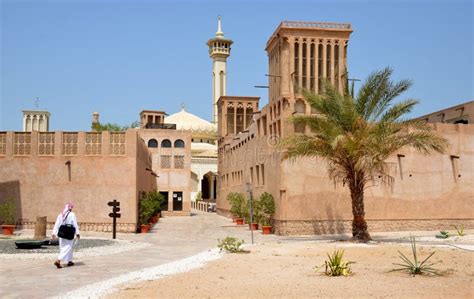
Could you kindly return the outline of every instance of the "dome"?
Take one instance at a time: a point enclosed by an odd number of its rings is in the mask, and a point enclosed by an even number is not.
[[[184,108],[179,112],[171,115],[165,118],[164,123],[176,124],[176,128],[179,130],[204,131],[211,132],[217,132],[217,126],[199,117],[184,110]]]

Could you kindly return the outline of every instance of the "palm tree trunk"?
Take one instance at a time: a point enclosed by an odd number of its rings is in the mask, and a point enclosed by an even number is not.
[[[365,219],[364,202],[364,184],[359,181],[355,180],[350,184],[350,188],[352,203],[352,210],[354,218],[352,224],[352,231],[353,239],[359,241],[366,242],[372,239],[371,238],[368,232],[367,224]]]

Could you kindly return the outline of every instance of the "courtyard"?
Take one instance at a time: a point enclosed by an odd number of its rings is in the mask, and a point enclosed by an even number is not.
[[[443,297],[472,298],[474,286],[472,279],[474,275],[473,268],[474,232],[468,229],[464,237],[455,237],[455,231],[449,231],[453,236],[446,239],[435,239],[436,231],[373,233],[373,242],[362,244],[348,242],[349,235],[326,235],[306,237],[267,236],[255,231],[255,245],[251,245],[250,231],[247,226],[237,226],[228,219],[212,213],[197,212],[190,217],[162,217],[149,234],[118,234],[118,241],[112,242],[110,234],[86,232],[81,242],[88,240],[102,240],[100,246],[78,250],[75,254],[76,266],[57,270],[53,265],[55,253],[30,253],[0,254],[1,268],[2,298],[86,297],[95,298],[251,298],[271,297],[275,298],[344,297],[410,297],[439,298]],[[430,276],[424,275],[413,277],[406,273],[390,272],[400,260],[398,250],[409,256],[410,250],[409,235],[416,235],[420,258],[426,257],[431,251],[437,251],[432,258],[442,276]],[[354,275],[346,277],[328,277],[323,274],[326,254],[340,248],[345,250],[344,260],[355,261],[351,266]],[[244,248],[251,253],[243,254],[219,253],[216,240],[233,236],[245,240]],[[33,231],[23,229],[16,238],[32,237]]]

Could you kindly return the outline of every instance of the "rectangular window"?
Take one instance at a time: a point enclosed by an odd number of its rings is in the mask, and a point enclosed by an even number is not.
[[[256,182],[257,184],[255,185],[259,186],[260,184],[260,170],[258,164],[256,167]]]
[[[78,153],[78,133],[76,132],[71,133],[63,132],[62,137],[62,155],[77,155]]]
[[[253,171],[253,167],[250,167],[250,170],[251,184],[255,183],[254,182]]]
[[[264,164],[261,164],[262,181],[262,185],[265,185],[265,173]]]
[[[322,92],[323,72],[323,56],[322,54],[323,50],[323,46],[324,45],[320,44],[318,46],[318,93],[320,93]]]
[[[302,87],[305,88],[306,88],[307,80],[307,45],[308,44],[304,43],[302,45]]]
[[[39,132],[38,149],[38,155],[41,156],[53,156],[54,154],[55,137],[55,133],[49,132]]]
[[[228,109],[227,107],[227,128],[228,134],[233,134],[235,133],[234,128],[234,109],[233,107],[229,107]]]
[[[299,46],[298,42],[295,42],[294,47],[294,73],[295,83],[295,87],[299,87]]]
[[[334,71],[335,85],[336,89],[339,89],[339,45],[336,44],[334,48]]]
[[[266,136],[267,134],[267,117],[265,116],[262,117],[262,121],[263,135]]]
[[[86,132],[86,140],[85,155],[92,156],[98,156],[102,154],[102,146],[101,148],[102,142],[102,133],[100,132]]]
[[[326,78],[330,79],[331,77],[331,46],[332,45],[328,44],[326,46]]]
[[[314,86],[315,64],[315,44],[313,43],[311,43],[310,48],[310,90],[313,91],[314,91],[315,86]]]
[[[125,132],[113,133],[111,131],[110,136],[110,155],[125,155]]]

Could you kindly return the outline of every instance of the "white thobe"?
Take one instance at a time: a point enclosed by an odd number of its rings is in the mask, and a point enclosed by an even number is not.
[[[59,242],[60,252],[57,260],[68,262],[72,262],[73,258],[73,254],[74,240],[70,240],[59,238]],[[57,236],[59,228],[62,224],[70,224],[74,226],[76,230],[74,234],[79,235],[79,228],[75,214],[72,212],[70,212],[67,218],[63,222],[62,214],[60,213],[57,218],[54,226],[52,234]]]

